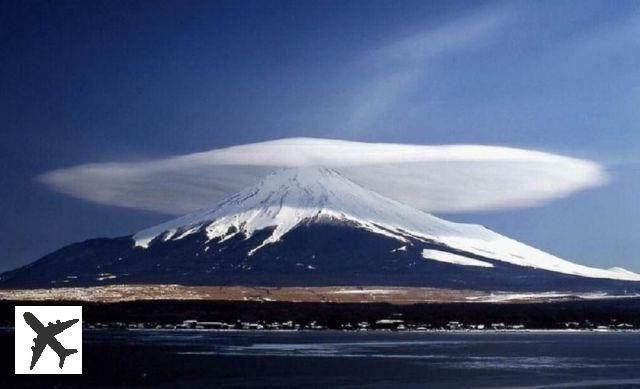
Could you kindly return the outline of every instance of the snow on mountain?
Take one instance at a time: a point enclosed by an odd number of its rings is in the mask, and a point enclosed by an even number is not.
[[[422,254],[423,258],[442,262],[466,266],[488,267],[489,268],[494,267],[493,264],[475,259],[470,258],[460,255],[438,250],[428,249],[423,249]]]
[[[208,238],[226,240],[240,233],[249,238],[257,231],[273,227],[272,234],[247,254],[252,255],[263,247],[278,241],[288,232],[297,226],[310,221],[328,218],[349,223],[361,228],[396,239],[404,244],[410,244],[410,238],[439,243],[461,252],[455,256],[435,254],[430,249],[425,257],[454,265],[468,265],[489,267],[490,263],[463,256],[467,253],[515,265],[586,277],[640,281],[640,275],[620,268],[606,270],[575,264],[496,233],[479,225],[449,222],[380,195],[344,177],[337,171],[325,168],[301,168],[281,169],[263,178],[259,183],[225,199],[210,209],[205,209],[141,231],[133,236],[137,247],[148,247],[154,239],[171,240],[179,239],[205,229]]]

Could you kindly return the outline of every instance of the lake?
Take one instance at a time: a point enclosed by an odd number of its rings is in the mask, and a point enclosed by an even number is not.
[[[84,374],[80,376],[52,376],[44,377],[12,376],[13,362],[4,364],[3,370],[12,386],[46,386],[53,384],[78,387],[97,384],[108,387],[138,385],[160,387],[418,387],[440,388],[455,387],[500,388],[611,387],[640,387],[640,332],[410,332],[268,331],[146,330],[84,330]],[[5,329],[0,334],[2,349],[13,349],[13,332]]]

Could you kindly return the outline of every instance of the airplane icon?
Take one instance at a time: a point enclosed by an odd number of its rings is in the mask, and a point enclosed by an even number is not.
[[[23,316],[27,324],[37,333],[37,337],[33,339],[35,345],[31,347],[33,353],[30,368],[32,371],[47,345],[51,347],[56,353],[60,359],[59,366],[61,368],[63,367],[66,357],[77,352],[77,349],[65,349],[55,337],[57,335],[64,331],[79,321],[79,319],[75,319],[62,322],[58,319],[55,324],[50,322],[46,327],[30,312],[25,312]]]

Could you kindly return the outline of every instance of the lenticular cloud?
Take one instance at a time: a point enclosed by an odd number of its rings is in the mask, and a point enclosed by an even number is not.
[[[98,203],[160,212],[170,214],[183,214],[213,205],[225,197],[253,184],[274,169],[319,166],[332,168],[353,181],[392,199],[429,212],[457,212],[507,209],[533,206],[605,183],[608,177],[602,167],[592,162],[544,152],[505,147],[470,145],[419,145],[353,142],[338,140],[303,138],[292,138],[237,146],[143,162],[86,164],[45,173],[39,179],[53,189],[78,198]]]

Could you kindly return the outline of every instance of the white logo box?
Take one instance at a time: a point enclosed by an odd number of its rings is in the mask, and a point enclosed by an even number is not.
[[[82,374],[82,306],[15,306],[15,374]],[[46,344],[39,358],[31,370],[34,342],[38,335],[24,317],[27,312],[37,319],[35,326],[38,327],[38,321],[44,327],[51,325],[50,329],[59,329],[65,326],[59,325],[76,319],[79,320],[54,336],[55,340],[66,350],[74,349],[78,351],[70,354],[71,350],[64,357],[64,363],[62,368],[58,367],[61,359],[50,345]],[[46,331],[41,340],[49,340]]]

